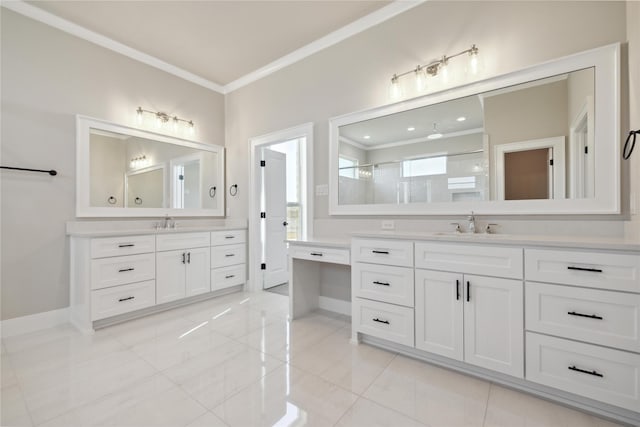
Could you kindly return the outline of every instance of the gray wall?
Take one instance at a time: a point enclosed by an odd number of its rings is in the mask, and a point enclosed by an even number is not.
[[[311,121],[315,123],[314,177],[316,185],[328,183],[328,118],[388,103],[388,84],[391,75],[414,68],[416,64],[467,48],[474,42],[479,46],[486,75],[500,74],[584,50],[626,40],[626,8],[625,2],[472,2],[430,1],[250,85],[233,92],[226,97],[226,146],[228,150],[227,180],[248,189],[248,138]],[[592,222],[595,218],[538,216],[499,218],[505,232],[542,232],[572,234],[622,235],[625,227],[621,217],[599,219],[596,227]],[[344,235],[353,231],[379,229],[381,221],[369,218],[328,216],[328,197],[315,197],[315,235]],[[422,230],[447,226],[451,218],[412,217],[407,219],[396,219],[396,230]],[[247,217],[248,191],[229,201],[230,217]]]
[[[69,277],[68,240],[65,235],[65,222],[75,219],[75,113],[126,124],[134,125],[136,107],[160,110],[194,120],[197,132],[195,137],[203,142],[224,144],[224,97],[221,95],[1,8],[1,89],[2,97],[1,148],[2,164],[38,168],[55,168],[59,173],[57,177],[2,171],[2,208],[1,319],[7,319],[66,307],[69,303]]]

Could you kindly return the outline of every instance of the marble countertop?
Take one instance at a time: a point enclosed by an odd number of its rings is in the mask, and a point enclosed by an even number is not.
[[[444,232],[400,232],[377,231],[373,232],[362,232],[352,233],[351,237],[402,239],[449,242],[463,242],[477,244],[491,244],[544,247],[560,247],[582,249],[597,249],[627,251],[640,251],[640,241],[636,239],[597,237],[567,236],[557,235],[552,236],[546,235],[525,235],[466,233]]]

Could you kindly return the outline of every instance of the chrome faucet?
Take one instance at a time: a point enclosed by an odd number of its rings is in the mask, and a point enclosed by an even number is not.
[[[476,231],[475,217],[473,213],[473,211],[471,211],[471,215],[468,218],[468,232],[471,233],[475,233]]]
[[[162,226],[163,229],[175,228],[175,222],[172,218],[167,215],[166,215],[163,221]]]

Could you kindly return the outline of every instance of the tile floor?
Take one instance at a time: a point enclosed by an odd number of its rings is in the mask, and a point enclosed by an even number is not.
[[[100,425],[123,426],[394,426],[571,426],[590,427],[615,425],[604,420],[483,381],[430,365],[366,345],[350,345],[350,326],[345,319],[322,314],[314,314],[293,322],[287,322],[288,297],[261,291],[255,294],[237,293],[103,329],[92,336],[83,336],[69,326],[3,339],[1,355],[1,426],[87,426]]]

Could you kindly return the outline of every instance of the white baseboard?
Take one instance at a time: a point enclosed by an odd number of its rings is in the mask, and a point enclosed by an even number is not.
[[[0,334],[3,338],[33,332],[67,323],[69,323],[69,306],[61,309],[25,316],[4,320],[0,322]]]
[[[325,310],[342,314],[347,316],[351,316],[351,302],[322,296],[319,296],[318,303],[318,308]]]

